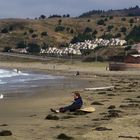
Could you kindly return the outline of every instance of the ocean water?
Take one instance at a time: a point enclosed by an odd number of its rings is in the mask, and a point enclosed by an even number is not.
[[[17,96],[26,93],[31,93],[31,94],[36,92],[41,88],[43,88],[51,90],[56,89],[71,88],[75,89],[79,87],[82,87],[81,82],[76,81],[72,79],[71,80],[66,78],[67,77],[61,76],[57,76],[44,73],[39,73],[31,71],[17,71],[17,69],[0,69],[0,94],[3,94],[7,96]],[[85,85],[84,83],[83,85]]]
[[[42,86],[50,86],[50,83],[54,83],[60,80],[65,78],[62,76],[55,76],[47,74],[38,73],[25,71],[20,71],[16,69],[0,69],[0,93],[5,92],[9,92],[7,93],[11,92],[11,93],[15,91],[22,90],[22,91],[25,90],[33,88],[36,88]]]

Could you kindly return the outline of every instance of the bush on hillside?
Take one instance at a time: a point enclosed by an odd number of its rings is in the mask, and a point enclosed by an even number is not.
[[[107,30],[110,31],[115,27],[112,25],[108,25]]]
[[[105,34],[101,36],[101,38],[105,39],[109,39],[108,40],[114,37],[112,34]]]
[[[8,33],[9,32],[8,28],[3,28],[1,31],[1,33]]]
[[[121,37],[121,33],[117,33],[114,37],[116,38],[120,38]]]
[[[71,41],[72,45],[74,43],[80,42],[84,42],[86,40],[92,40],[93,38],[93,36],[89,34],[78,34],[78,35],[73,37]]]
[[[65,30],[65,27],[58,25],[60,26],[55,27],[55,32],[61,32]]]
[[[124,16],[122,19],[121,17],[121,21],[126,21],[126,18]]]
[[[32,38],[37,38],[39,36],[36,34],[32,34]]]
[[[114,17],[113,16],[109,16],[109,19],[113,19]]]
[[[3,50],[3,52],[10,52],[12,48],[10,47],[5,47]]]
[[[127,41],[132,40],[135,42],[140,42],[140,26],[135,26],[132,30],[126,37],[126,39]]]
[[[134,23],[134,19],[132,17],[129,21],[129,23],[132,23],[130,24]]]
[[[29,29],[29,33],[33,34],[32,33],[35,31],[33,29]]]
[[[24,41],[21,41],[17,43],[16,48],[26,48],[27,46]]]
[[[42,38],[44,36],[48,36],[48,34],[45,30],[45,32],[42,32],[41,34]]]
[[[92,32],[92,28],[88,27],[86,27],[84,31],[85,34],[88,33]]]
[[[49,45],[44,42],[43,43],[41,46],[41,48],[45,50],[49,48]]]
[[[126,33],[127,29],[126,27],[121,27],[120,32]]]
[[[41,19],[45,19],[47,17],[44,15],[42,15],[38,18]]]
[[[105,25],[105,23],[103,19],[101,19],[97,21],[97,25]]]
[[[29,53],[36,54],[40,53],[40,46],[39,45],[34,43],[30,43],[29,45],[28,43],[28,49],[27,50]]]

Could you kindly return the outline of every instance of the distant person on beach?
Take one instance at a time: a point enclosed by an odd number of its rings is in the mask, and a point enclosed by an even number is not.
[[[16,70],[18,74],[20,72],[18,68]]]
[[[80,75],[79,71],[77,71],[75,75],[77,76]]]
[[[81,97],[79,92],[77,91],[75,92],[74,93],[74,100],[72,104],[64,107],[59,108],[58,110],[52,109],[51,110],[52,112],[59,113],[59,112],[63,113],[67,111],[73,112],[76,111],[76,110],[81,108],[83,104],[82,97]]]

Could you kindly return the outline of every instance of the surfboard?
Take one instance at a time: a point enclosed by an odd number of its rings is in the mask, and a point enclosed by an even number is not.
[[[105,87],[101,87],[91,88],[85,88],[84,90],[88,91],[101,90],[110,89],[114,89],[114,86],[109,86]]]
[[[95,111],[96,109],[93,107],[85,107],[78,110],[80,111],[87,112],[87,113],[91,113]]]

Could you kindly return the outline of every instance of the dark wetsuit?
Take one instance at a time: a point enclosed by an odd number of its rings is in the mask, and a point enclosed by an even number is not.
[[[65,107],[63,107],[59,109],[61,111],[59,112],[64,112],[68,111],[73,112],[71,111],[76,111],[76,110],[81,108],[83,104],[82,98],[80,97],[73,100],[75,101],[70,105]]]

